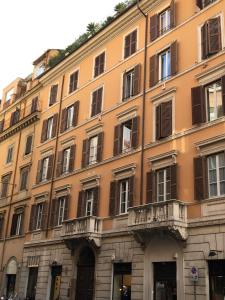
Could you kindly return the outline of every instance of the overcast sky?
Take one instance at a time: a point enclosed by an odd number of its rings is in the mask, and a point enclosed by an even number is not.
[[[52,0],[0,0],[0,10],[1,14],[0,21],[0,36],[1,40],[0,53],[0,100],[2,95],[2,89],[8,85],[13,80],[18,77],[24,78],[32,72],[32,62],[46,50],[52,48],[64,48],[75,40],[78,36],[86,31],[87,24],[91,22],[99,22],[103,20],[108,16],[113,14],[115,5],[122,0],[119,0]]]

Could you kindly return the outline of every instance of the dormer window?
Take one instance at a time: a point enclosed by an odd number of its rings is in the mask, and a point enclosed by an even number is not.
[[[11,101],[10,100],[11,98],[14,93],[14,88],[10,89],[6,94],[5,98],[5,102]]]
[[[40,65],[35,68],[34,75],[35,79],[36,78],[42,74],[45,70],[45,65],[43,64]]]

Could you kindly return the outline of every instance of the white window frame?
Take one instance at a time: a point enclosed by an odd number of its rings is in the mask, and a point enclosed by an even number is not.
[[[130,147],[126,147],[125,145],[124,132],[125,128],[129,129],[128,128],[128,127],[125,126],[126,123],[131,122],[133,121],[130,120],[125,121],[127,122],[122,123],[123,132],[122,137],[122,153],[129,151],[132,147],[132,129],[130,129]]]
[[[37,204],[37,212],[36,219],[35,230],[39,230],[41,229],[41,225],[43,216],[44,203],[41,203]]]
[[[167,191],[167,181],[168,183],[166,176],[167,178],[167,174],[168,170],[167,168],[162,168],[164,169],[160,169],[156,171],[156,183],[157,183],[156,185],[157,189],[156,187],[157,193],[157,201],[158,203],[166,201],[168,201],[167,196],[169,193]],[[159,185],[160,183],[163,184],[163,195],[160,195],[159,192]],[[160,182],[159,184],[159,178],[160,172],[163,172],[163,182]],[[163,200],[159,200],[160,196],[163,196]],[[170,181],[171,183],[171,180]]]
[[[208,184],[209,198],[214,198],[222,196],[224,196],[225,194],[221,194],[220,187],[220,182],[221,184],[220,178],[220,174],[219,172],[221,168],[219,165],[219,155],[224,153],[220,152],[222,153],[216,153],[208,156],[207,159],[207,170],[208,180]],[[216,158],[216,181],[217,191],[217,195],[211,196],[210,191],[210,179],[209,181],[210,175],[209,177],[210,172],[209,165],[209,158],[213,156],[217,157]],[[225,168],[225,163],[223,167],[222,165],[222,168]]]
[[[127,179],[122,179],[119,183],[120,187],[119,185],[120,191],[120,202],[119,213],[122,214],[126,214],[128,211],[128,202],[129,198],[128,200],[129,194],[129,180]],[[125,191],[122,191],[122,187],[124,182],[126,183],[126,187]],[[122,198],[124,192],[125,194],[125,202],[122,202]],[[125,210],[126,211],[122,212],[122,205],[125,204]]]
[[[73,120],[75,111],[74,110],[74,105],[72,105],[68,107],[67,110],[67,118],[66,125],[66,129],[68,129],[72,127],[73,127]]]
[[[89,165],[94,164],[97,162],[97,158],[98,142],[98,135],[96,135],[89,138],[89,154],[88,163]],[[93,142],[94,140],[94,144],[92,148],[91,146],[92,140]]]
[[[159,30],[160,30],[159,34],[160,36],[164,34],[171,29],[171,10],[169,6],[168,8],[163,11],[160,13],[159,14]],[[166,19],[166,27],[162,27],[162,16],[165,15]]]
[[[15,235],[20,235],[20,228],[21,228],[22,214],[24,213],[20,212],[22,213],[18,213],[17,216],[17,221]]]
[[[61,226],[64,220],[65,204],[65,197],[60,197],[59,199],[58,197],[59,204],[58,208],[59,207],[58,211],[57,226]]]
[[[52,138],[53,124],[53,117],[49,117],[51,118],[48,118],[47,123],[47,129],[46,138],[47,140]]]
[[[171,52],[170,48],[168,48],[164,50],[158,54],[159,70],[159,82],[162,82],[167,80],[171,78],[171,68],[169,71],[168,66],[168,58],[170,54],[170,67],[171,65]],[[162,79],[162,58],[163,54],[165,54],[166,52],[166,77],[163,77]],[[170,70],[170,75],[169,73]]]
[[[211,120],[210,121],[209,114],[209,101],[208,97],[207,88],[208,87],[211,85],[214,85],[215,86],[217,82],[220,82],[221,84],[221,98],[222,104],[223,106],[222,95],[222,83],[221,79],[217,79],[219,80],[214,81],[211,83],[207,84],[204,88],[206,103],[205,102],[206,108],[206,118],[208,122],[211,122],[220,118],[224,116],[223,115],[219,117],[218,116],[218,106],[217,99],[215,99],[216,94],[214,91],[214,114],[216,110],[216,118],[215,118]]]
[[[93,214],[93,210],[94,194],[93,189],[88,189],[85,191],[86,205],[85,212],[85,216],[92,216]],[[88,208],[90,204],[90,213],[88,213]],[[92,194],[91,195],[90,199],[89,197],[88,199],[88,193]]]
[[[45,181],[47,179],[47,175],[49,163],[49,157],[45,157],[44,159],[43,157],[42,164],[42,169],[41,178],[41,182]]]
[[[63,150],[63,160],[62,173],[64,174],[69,172],[70,155],[71,151],[71,147],[69,147]]]
[[[134,90],[134,74],[135,76],[134,72],[134,68],[133,68],[129,70],[124,73],[125,75],[126,73],[125,82],[123,82],[123,88],[125,84],[125,97],[123,99],[124,102],[128,99],[132,98],[134,95],[133,96]],[[127,93],[128,87],[128,74],[131,74],[130,78],[129,93]],[[126,95],[129,94],[128,96]],[[124,79],[124,76],[123,77]]]

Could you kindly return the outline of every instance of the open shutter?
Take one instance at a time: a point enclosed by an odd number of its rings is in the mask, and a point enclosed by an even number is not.
[[[163,138],[171,135],[172,133],[172,101],[167,101],[169,102],[162,103],[161,106],[161,137]]]
[[[42,143],[46,140],[47,132],[47,126],[48,120],[44,120],[43,123],[42,128],[41,139],[41,143]]]
[[[129,185],[128,200],[128,208],[131,207],[133,207],[134,195],[134,188],[135,176],[131,176],[133,177],[129,177],[128,181],[129,180],[128,186]]]
[[[122,96],[123,100],[126,99],[126,95],[127,83],[127,75],[126,70],[123,74],[123,95]]]
[[[130,48],[131,40],[131,36],[130,34],[126,36],[125,39],[125,45],[124,54],[124,58],[127,58],[130,54]]]
[[[170,171],[170,199],[175,200],[177,199],[177,164],[175,164],[169,167]]]
[[[213,54],[218,52],[222,49],[221,36],[221,26],[220,17],[216,17],[218,18],[213,18],[209,20],[208,21],[208,36],[209,54]]]
[[[51,87],[50,95],[49,104],[50,106],[54,104],[56,102],[58,89],[58,85],[54,85],[52,86]]]
[[[202,123],[206,121],[206,111],[205,104],[204,89],[202,86],[198,86],[191,89],[192,101],[192,123],[193,125]]]
[[[56,177],[59,177],[62,173],[63,157],[63,155],[64,151],[59,151],[58,154],[58,158],[56,170]]]
[[[46,202],[45,202],[41,205],[43,205],[43,209],[41,223],[41,229],[44,230],[46,229],[48,225],[47,222],[48,207],[48,203]]]
[[[87,166],[88,162],[88,156],[89,148],[88,150],[89,146],[89,139],[85,139],[83,142],[82,157],[82,168],[85,168]]]
[[[152,203],[154,202],[155,192],[155,172],[153,171],[147,173],[146,184],[146,203]]]
[[[93,216],[98,216],[99,204],[99,199],[100,189],[99,187],[95,187],[93,192],[94,192],[93,206],[93,210],[92,212]]]
[[[158,81],[158,55],[153,55],[155,56],[150,57],[150,87],[153,87]]]
[[[48,165],[47,176],[47,180],[50,180],[52,177],[53,167],[53,163],[54,155],[50,155],[49,158]]]
[[[70,148],[70,153],[69,168],[69,172],[73,172],[74,170],[75,153],[76,145],[72,145]]]
[[[161,104],[157,106],[156,109],[156,138],[158,141],[161,137],[161,107],[162,105]]]
[[[25,155],[31,153],[32,147],[33,135],[30,135],[27,137],[25,151]]]
[[[206,193],[207,195],[206,188],[207,188],[206,181],[206,161],[205,157],[196,157],[198,158],[194,158],[194,180],[195,198],[197,200],[202,200],[206,198]]]
[[[53,125],[52,130],[52,138],[56,136],[57,127],[58,113],[56,113],[55,115],[54,113],[53,120],[53,124],[52,127]]]
[[[171,75],[173,76],[177,74],[177,68],[178,70],[177,65],[178,65],[177,54],[177,43],[176,41],[172,43],[170,48],[171,50]]]
[[[139,116],[132,119],[132,148],[137,148],[138,146],[138,139],[139,141],[138,134],[138,127],[140,118]]]
[[[70,198],[68,194],[67,196],[64,197],[65,201],[64,208],[64,214],[63,219],[64,221],[68,219],[69,206],[69,202]]]
[[[79,111],[80,101],[76,101],[74,104],[74,110],[73,121],[73,125],[74,127],[77,126],[78,120]]]
[[[103,88],[101,88],[96,91],[97,93],[96,109],[96,114],[97,114],[101,113],[102,109],[102,100],[103,92]]]
[[[134,30],[131,34],[131,42],[130,51],[130,55],[136,52],[137,42],[137,30]]]
[[[64,108],[62,111],[62,115],[60,129],[60,133],[63,133],[66,129],[67,114],[67,108]]]
[[[223,76],[221,80],[222,82],[222,99],[223,111],[224,116],[225,114],[225,76]]]
[[[175,0],[172,0],[170,6],[170,27],[173,28],[176,26],[176,15],[175,4]]]
[[[92,95],[92,99],[91,112],[91,117],[95,116],[97,113],[96,114],[97,108],[97,91],[94,91]]]
[[[203,7],[203,0],[196,0],[196,4],[201,10]]]
[[[157,14],[155,15],[153,15],[150,19],[150,41],[153,41],[158,38],[159,34],[159,19]]]
[[[122,126],[121,125],[117,125],[116,127],[115,125],[114,134],[114,142],[113,155],[115,156],[121,153],[121,146],[122,140],[121,142],[122,136],[121,131]]]
[[[12,236],[16,234],[17,220],[18,217],[16,213],[14,213],[12,218],[11,231],[10,235]]]
[[[141,64],[139,64],[135,66],[134,69],[134,95],[136,95],[140,93],[141,79]]]
[[[40,181],[41,173],[42,164],[42,160],[39,160],[38,163],[37,170],[36,179],[36,183],[37,185]]]
[[[52,199],[51,211],[50,224],[51,227],[54,227],[56,223],[57,207],[57,203],[59,202],[58,199]]]
[[[100,73],[101,75],[104,71],[105,59],[105,52],[101,54],[100,57],[100,66],[99,67]]]
[[[85,215],[85,193],[84,191],[80,191],[79,194],[78,200],[77,213],[77,218],[82,217]]]
[[[207,22],[202,26],[201,31],[201,43],[202,55],[202,59],[206,59],[209,53],[208,52],[208,24]]]
[[[31,207],[30,219],[29,226],[29,231],[32,231],[36,229],[35,227],[36,223],[37,213],[36,214],[37,210],[37,205],[35,204],[34,203]]]
[[[110,183],[110,187],[109,204],[109,214],[110,216],[114,216],[118,213],[117,204],[117,191],[118,185],[117,181],[113,181]]]
[[[98,134],[98,138],[97,151],[97,162],[101,162],[102,160],[103,147],[104,139],[104,133],[102,132]]]

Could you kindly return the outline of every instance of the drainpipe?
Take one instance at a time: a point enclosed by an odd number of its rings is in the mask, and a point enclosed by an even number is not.
[[[137,0],[137,7],[138,9],[145,18],[145,36],[144,55],[144,68],[143,87],[142,107],[142,119],[141,126],[142,130],[141,139],[141,165],[140,184],[140,205],[143,205],[143,197],[144,187],[143,183],[144,177],[144,152],[145,132],[145,112],[146,92],[146,87],[147,67],[147,53],[148,33],[148,15],[141,9],[139,4],[140,0]]]
[[[59,104],[58,120],[57,124],[56,133],[55,147],[53,163],[51,180],[50,184],[49,203],[47,215],[47,225],[45,234],[46,238],[48,237],[49,225],[50,214],[51,210],[52,202],[53,189],[54,181],[55,168],[57,159],[57,152],[58,148],[59,132],[60,124],[62,109],[63,90],[64,86],[64,81],[65,75],[63,75],[62,80],[60,97]]]

